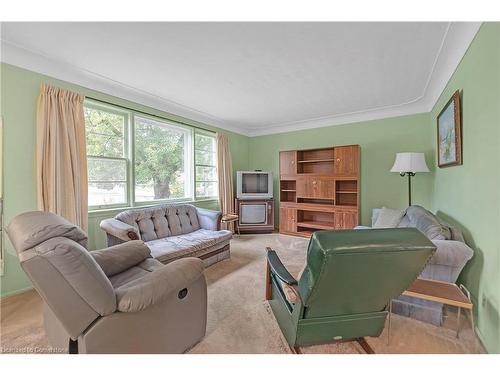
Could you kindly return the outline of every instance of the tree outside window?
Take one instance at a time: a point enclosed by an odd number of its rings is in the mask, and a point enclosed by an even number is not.
[[[89,101],[85,101],[84,111],[87,139],[88,178],[89,194],[89,208],[96,209],[133,206],[155,201],[204,199],[217,198],[216,148],[215,135],[210,132],[176,124],[156,117],[137,114],[133,111]]]
[[[135,117],[135,201],[143,201],[187,198],[191,196],[190,183],[189,142],[191,131],[184,128],[178,127],[162,122],[141,117]]]

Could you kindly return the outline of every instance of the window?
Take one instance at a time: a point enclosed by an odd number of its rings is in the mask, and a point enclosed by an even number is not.
[[[195,194],[197,198],[211,198],[216,197],[218,188],[217,184],[216,153],[216,142],[215,137],[211,134],[204,133],[197,131],[195,134]]]
[[[127,169],[126,134],[128,115],[117,111],[86,105],[84,111],[87,138],[88,182],[88,203],[90,207],[121,205],[128,203]]]
[[[156,200],[188,198],[192,197],[191,188],[191,152],[190,141],[192,131],[164,122],[136,116],[135,121],[135,201],[139,202]]]
[[[109,105],[105,105],[87,100],[84,107],[87,142],[89,200],[90,209],[134,206],[158,201],[177,200],[213,199],[217,197],[216,148],[215,134],[196,129],[151,116],[136,113]]]

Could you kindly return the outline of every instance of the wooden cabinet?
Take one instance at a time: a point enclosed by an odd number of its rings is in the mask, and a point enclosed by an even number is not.
[[[349,211],[336,211],[334,215],[334,225],[335,229],[351,229],[358,225],[358,214],[357,212]]]
[[[356,146],[343,146],[334,148],[334,175],[339,176],[350,176],[354,177],[358,176],[359,172],[359,146],[355,145]]]
[[[333,199],[335,192],[335,180],[330,178],[314,177],[309,178],[299,178],[297,181],[297,198],[306,198],[329,199]]]
[[[279,211],[279,216],[280,232],[287,233],[294,233],[296,230],[296,209],[292,208],[281,207]]]
[[[300,236],[309,237],[315,230],[327,230],[350,229],[358,225],[359,210],[360,184],[359,174],[360,150],[358,145],[343,146],[280,152],[280,207],[279,211],[280,223],[280,232]]]
[[[280,159],[280,175],[295,175],[297,172],[297,152],[295,151],[281,151],[279,155]]]

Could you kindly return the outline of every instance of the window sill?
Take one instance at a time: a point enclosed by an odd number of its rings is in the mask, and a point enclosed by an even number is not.
[[[145,208],[163,204],[192,204],[196,206],[197,203],[203,203],[218,202],[218,198],[207,198],[209,199],[185,200],[181,201],[163,202],[140,203],[133,206],[114,207],[98,209],[92,209],[88,211],[89,217],[94,217],[103,216],[107,214],[116,213],[127,210],[132,209]]]

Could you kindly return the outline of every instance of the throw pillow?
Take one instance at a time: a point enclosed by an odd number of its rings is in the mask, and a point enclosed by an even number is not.
[[[380,211],[376,221],[373,226],[375,228],[396,228],[402,219],[405,214],[405,210],[390,209],[390,208],[383,207]]]
[[[450,240],[451,236],[450,229],[446,226],[442,225],[436,216],[427,210],[422,207],[417,205],[413,205],[408,208],[406,214],[411,222],[411,226],[415,227],[423,233],[431,240]]]

